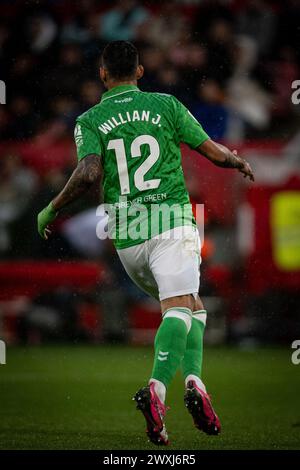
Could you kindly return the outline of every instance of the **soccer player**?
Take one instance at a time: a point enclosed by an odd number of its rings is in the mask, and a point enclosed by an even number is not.
[[[134,398],[146,421],[148,438],[157,445],[168,445],[168,437],[164,423],[166,410],[165,403],[166,391],[177,370],[181,365],[186,387],[184,400],[197,428],[213,436],[220,432],[221,426],[201,378],[203,339],[207,313],[198,295],[199,285],[200,251],[199,235],[192,212],[182,170],[180,144],[184,142],[219,167],[234,168],[253,181],[254,177],[249,164],[234,152],[212,141],[188,110],[172,95],[143,92],[137,87],[137,81],[143,76],[144,70],[138,59],[138,52],[134,45],[126,41],[117,41],[108,44],[103,51],[100,76],[107,90],[99,103],[78,117],[75,130],[75,140],[77,147],[78,165],[63,189],[38,216],[38,232],[46,240],[51,232],[48,227],[62,209],[87,191],[99,177],[103,177],[104,202],[115,209],[114,243],[121,261],[130,277],[141,289],[160,300],[162,316],[162,321],[155,338],[153,367],[148,386],[139,389]],[[124,208],[128,211],[125,218],[121,213]],[[156,217],[161,210],[162,220]]]

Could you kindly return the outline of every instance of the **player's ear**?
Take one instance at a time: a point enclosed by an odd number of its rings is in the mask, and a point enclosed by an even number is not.
[[[142,65],[138,65],[136,71],[136,79],[138,80],[142,78],[144,74],[144,67]]]
[[[107,73],[104,67],[102,67],[101,65],[100,70],[99,72],[101,81],[105,84],[107,80]]]

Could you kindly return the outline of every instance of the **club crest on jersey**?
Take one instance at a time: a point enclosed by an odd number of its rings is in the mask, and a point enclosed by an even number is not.
[[[118,116],[113,116],[109,119],[98,126],[99,130],[106,135],[110,132],[115,128],[130,122],[141,121],[147,122],[152,124],[161,127],[160,121],[161,119],[161,114],[156,114],[153,116],[151,116],[151,112],[148,110],[137,111],[139,110],[134,110],[132,111],[127,111],[122,113],[118,113]]]

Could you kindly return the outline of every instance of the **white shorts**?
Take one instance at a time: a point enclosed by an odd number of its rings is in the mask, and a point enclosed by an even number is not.
[[[118,250],[118,254],[123,265],[130,278],[144,291],[157,299],[162,300],[175,296],[190,294],[197,294],[199,289],[201,256],[200,258],[200,240],[197,228],[192,226],[186,226],[184,227],[178,227],[159,235],[140,244],[130,247]]]

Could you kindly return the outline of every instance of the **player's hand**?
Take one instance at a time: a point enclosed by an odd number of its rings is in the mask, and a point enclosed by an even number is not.
[[[47,227],[50,224],[54,221],[58,213],[57,213],[53,207],[52,203],[50,203],[47,207],[42,210],[38,215],[37,220],[38,231],[40,235],[43,239],[47,240],[51,232]]]
[[[243,166],[237,170],[240,172],[244,175],[244,179],[248,177],[253,183],[254,179],[254,175],[252,169],[250,165],[247,161],[240,157],[239,158]],[[236,156],[237,156],[237,152],[235,149],[232,153]]]

